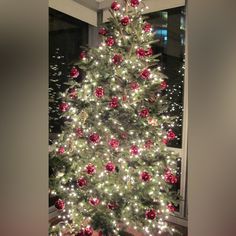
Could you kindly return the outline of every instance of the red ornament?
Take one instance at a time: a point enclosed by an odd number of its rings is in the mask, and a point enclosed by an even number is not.
[[[150,209],[146,211],[145,215],[147,219],[154,220],[156,218],[156,214],[157,215],[155,210],[154,209]]]
[[[89,201],[90,205],[95,206],[97,206],[100,202],[100,200],[99,199],[95,197],[96,198],[91,197],[90,199],[89,197]]]
[[[65,148],[61,146],[61,147],[58,148],[58,154],[64,154],[65,150]]]
[[[70,77],[75,78],[77,78],[79,75],[79,71],[74,67],[73,67],[70,72]]]
[[[133,144],[130,148],[130,151],[132,155],[138,155],[139,154],[139,150],[138,146],[134,145]]]
[[[110,203],[108,203],[107,206],[108,209],[113,210],[117,209],[118,205],[116,203],[112,202]]]
[[[141,87],[140,86],[137,82],[131,82],[130,85],[130,87],[132,91],[137,90]]]
[[[61,199],[59,199],[55,202],[54,206],[59,210],[63,210],[65,207],[65,202]]]
[[[69,96],[72,100],[73,99],[77,98],[77,96],[78,94],[76,89],[75,88],[71,88],[68,90]]]
[[[124,16],[120,21],[123,26],[128,26],[126,25],[130,24],[130,20],[129,16]]]
[[[104,95],[104,89],[101,87],[97,87],[95,90],[95,96],[98,98],[102,98]]]
[[[149,115],[149,109],[148,108],[144,108],[139,112],[139,116],[143,118],[147,118]]]
[[[151,47],[149,49],[145,51],[145,56],[152,56],[153,55],[153,51]]]
[[[150,181],[151,177],[151,175],[147,172],[145,171],[140,174],[140,178],[145,182],[146,182]]]
[[[140,58],[141,58],[145,57],[146,53],[146,52],[143,48],[139,48],[137,49],[136,50],[136,55]]]
[[[172,140],[176,138],[176,136],[174,132],[173,133],[172,129],[169,129],[168,133],[167,131],[167,138],[168,140]]]
[[[113,97],[109,103],[109,107],[112,108],[117,108],[119,105],[118,101],[118,97]]]
[[[93,164],[89,163],[86,167],[86,170],[87,174],[91,175],[95,173],[96,172],[96,168]]]
[[[85,51],[82,51],[80,54],[80,59],[83,60],[87,57],[85,56],[87,55]]]
[[[122,55],[118,54],[115,54],[112,59],[113,64],[118,65],[119,65],[123,62],[123,58]]]
[[[79,128],[78,127],[75,131],[77,137],[81,138],[82,136],[83,138],[83,129]]]
[[[115,170],[115,166],[112,162],[108,162],[105,166],[106,170],[109,172],[114,172]]]
[[[87,184],[87,180],[83,177],[82,177],[78,179],[76,184],[78,188],[79,186],[80,188],[86,186]]]
[[[90,226],[85,227],[87,228],[83,228],[75,235],[78,236],[92,236],[93,232],[93,228]]]
[[[107,38],[105,42],[106,42],[106,45],[111,47],[112,46],[115,44],[115,39],[111,36]]]
[[[145,80],[148,80],[150,76],[151,72],[150,74],[150,70],[146,69],[143,69],[140,74],[140,77]]]
[[[62,112],[67,112],[65,111],[69,110],[69,105],[67,103],[63,102],[59,105],[59,110]]]
[[[138,0],[131,0],[130,2],[132,7],[137,7],[139,5],[140,1]]]
[[[174,212],[176,210],[175,206],[171,203],[170,202],[167,206],[167,207],[170,212]]]
[[[89,140],[94,143],[99,143],[100,139],[100,138],[99,134],[95,133],[94,133],[89,136]]]
[[[118,11],[120,9],[121,5],[116,1],[114,1],[111,5],[111,9],[115,11]]]
[[[150,139],[148,139],[145,143],[144,147],[147,149],[150,149],[154,144],[154,142]]]
[[[87,226],[84,230],[84,236],[91,236],[93,233],[93,228],[91,226]]]
[[[146,22],[145,23],[143,27],[143,30],[147,33],[151,31],[152,25],[150,23]]]
[[[113,138],[109,140],[109,144],[111,148],[112,147],[114,149],[118,148],[120,144],[119,140],[114,138]]]
[[[105,36],[108,32],[106,28],[103,27],[99,29],[98,33],[101,35]]]
[[[167,84],[166,81],[162,81],[160,85],[161,89],[164,90],[167,88]]]
[[[167,170],[164,174],[164,178],[165,182],[169,183],[170,184],[176,184],[178,182],[178,178],[173,174],[172,174],[170,170]]]

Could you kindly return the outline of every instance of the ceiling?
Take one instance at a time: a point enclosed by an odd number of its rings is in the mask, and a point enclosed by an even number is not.
[[[109,7],[113,1],[114,0],[73,0],[91,9],[95,10],[104,9]]]

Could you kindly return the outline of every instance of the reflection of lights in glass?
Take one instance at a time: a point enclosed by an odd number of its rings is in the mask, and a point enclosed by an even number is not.
[[[185,18],[186,17],[182,16],[180,18],[180,28],[181,30],[185,30]]]
[[[155,32],[156,36],[159,38],[164,39],[162,40],[166,41],[168,37],[168,33],[167,29],[157,29]]]
[[[168,19],[168,12],[163,11],[161,14],[162,14],[162,18],[166,20]]]

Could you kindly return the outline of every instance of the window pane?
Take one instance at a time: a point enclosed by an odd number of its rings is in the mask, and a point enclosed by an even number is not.
[[[60,102],[58,99],[59,93],[64,91],[65,87],[64,82],[67,82],[68,76],[72,62],[78,59],[81,51],[82,51],[81,46],[86,46],[88,42],[88,24],[65,14],[50,8],[49,13],[49,78],[49,117],[49,123],[50,133],[60,133],[63,122],[59,117],[58,110],[58,105]],[[77,79],[81,79],[80,77]]]
[[[153,25],[155,36],[159,41],[153,45],[153,49],[156,54],[161,53],[159,64],[163,73],[168,76],[168,87],[166,91],[170,104],[169,109],[167,114],[171,116],[177,116],[175,126],[173,129],[178,137],[174,140],[169,142],[168,146],[172,147],[181,148],[182,146],[182,127],[183,113],[184,71],[185,40],[185,7],[180,7],[157,12],[151,13],[147,15],[148,19],[146,20]]]

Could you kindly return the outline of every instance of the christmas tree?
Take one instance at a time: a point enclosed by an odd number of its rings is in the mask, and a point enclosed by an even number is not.
[[[174,230],[167,222],[168,216],[173,213],[178,205],[179,197],[174,187],[179,180],[177,164],[177,155],[167,149],[168,141],[175,139],[174,126],[174,119],[166,114],[167,106],[165,91],[167,85],[166,76],[161,73],[158,66],[158,55],[154,55],[151,46],[155,42],[152,27],[142,16],[145,6],[144,2],[140,0],[124,0],[120,2],[113,2],[110,9],[111,16],[108,23],[98,30],[103,40],[99,47],[86,50],[80,54],[80,61],[74,65],[70,74],[71,78],[68,83],[69,87],[62,95],[63,102],[59,105],[59,109],[66,121],[63,131],[51,147],[49,158],[53,173],[50,177],[50,195],[56,197],[55,206],[58,211],[59,224],[50,227],[50,235],[56,235],[65,232],[78,236],[91,236],[95,231],[102,235],[122,235],[122,231],[128,226],[145,234],[161,233],[166,230],[172,234]],[[76,81],[82,70],[86,74],[81,84]]]

